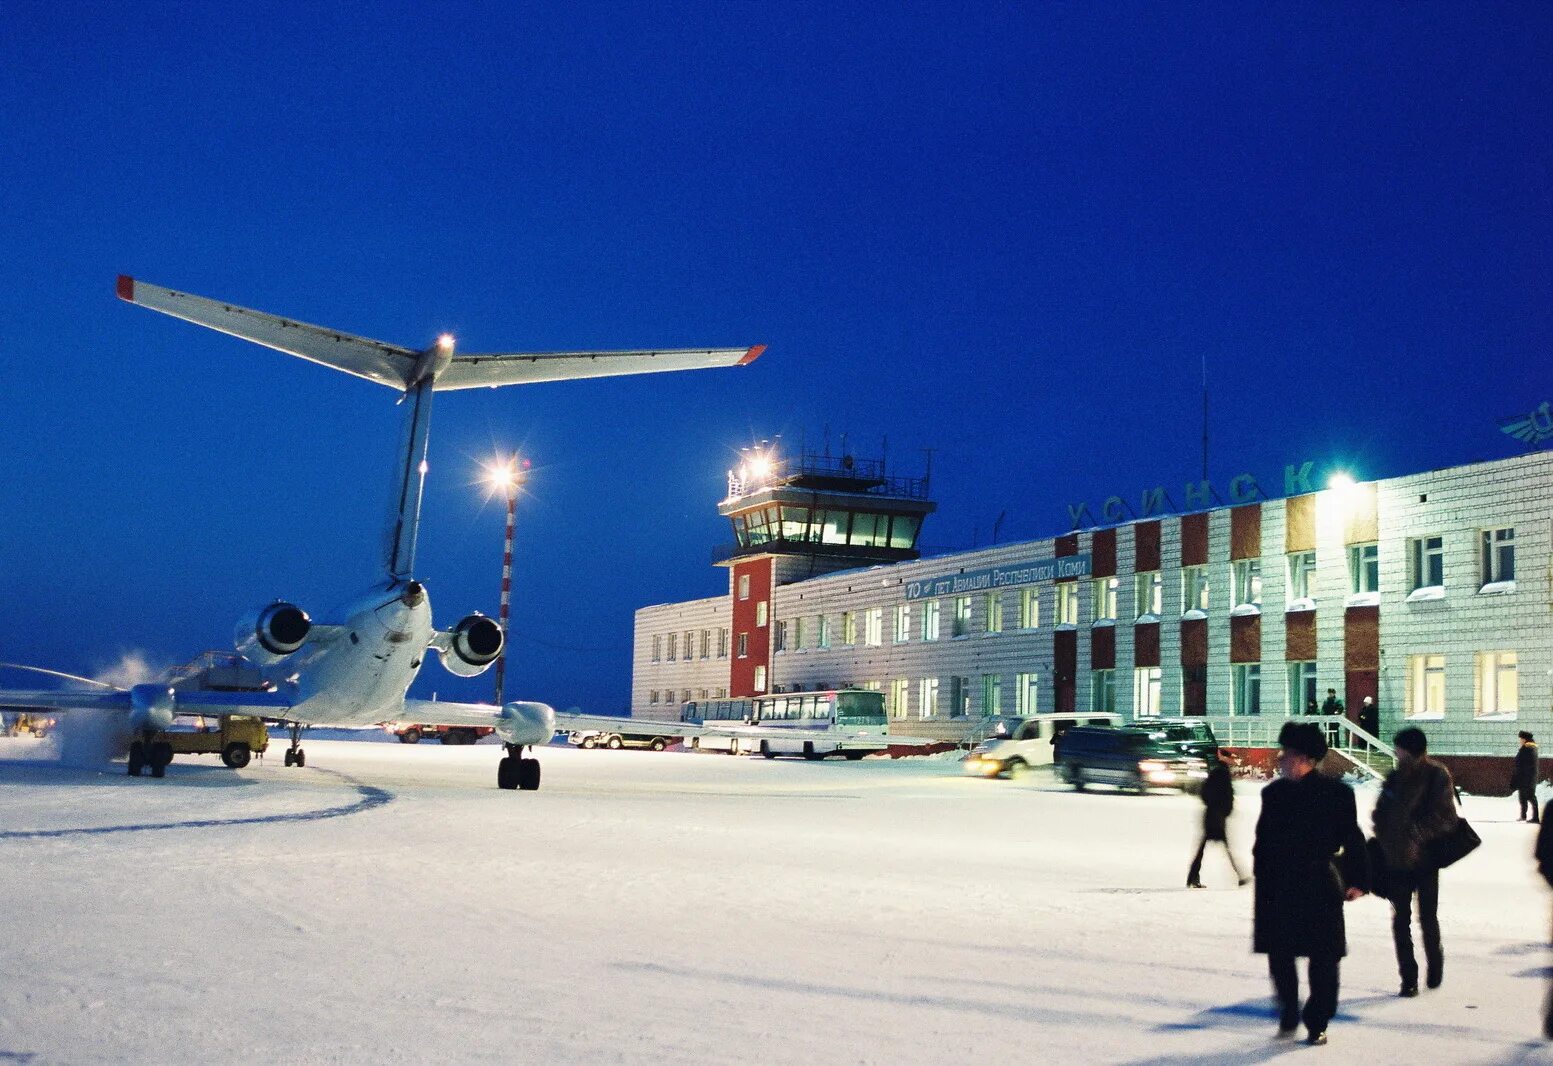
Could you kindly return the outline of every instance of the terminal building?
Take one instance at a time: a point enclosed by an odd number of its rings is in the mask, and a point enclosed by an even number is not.
[[[1209,717],[1223,743],[1267,744],[1284,719],[1323,707],[1331,689],[1356,724],[1368,696],[1375,709],[1369,729],[1387,741],[1404,724],[1423,725],[1435,754],[1508,757],[1522,728],[1553,738],[1553,451],[1383,480],[1312,487],[1309,464],[1288,468],[1275,496],[1248,474],[1229,482],[1226,503],[1207,482],[1186,486],[1187,513],[1163,513],[1171,498],[1159,488],[1134,501],[1105,500],[1096,523],[1087,506],[1069,508],[1075,529],[1052,537],[921,559],[916,544],[933,506],[924,479],[887,477],[882,464],[845,457],[757,455],[733,473],[719,511],[731,521],[735,542],[713,560],[730,574],[726,595],[641,608],[635,615],[631,709],[636,718],[674,718],[685,700],[849,687],[881,690],[897,731],[948,740],[978,737],[990,716],[1044,712],[1116,711],[1131,720],[1186,716]]]

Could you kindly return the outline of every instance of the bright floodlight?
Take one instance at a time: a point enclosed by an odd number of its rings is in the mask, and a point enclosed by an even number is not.
[[[486,464],[485,469],[486,481],[493,489],[508,490],[513,487],[517,479],[517,473],[513,463],[509,459]]]
[[[1327,485],[1328,489],[1339,490],[1345,490],[1353,488],[1355,484],[1354,478],[1346,472],[1339,472],[1330,476]]]
[[[748,465],[749,474],[751,479],[757,481],[764,481],[769,475],[771,471],[771,462],[768,456],[760,455],[753,458]]]
[[[450,349],[454,346],[455,340],[453,336],[449,333],[443,333],[438,337],[437,342],[438,347],[445,350]]]

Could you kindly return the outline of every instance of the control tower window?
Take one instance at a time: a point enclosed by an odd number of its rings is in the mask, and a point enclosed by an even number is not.
[[[894,515],[891,522],[889,546],[893,548],[912,548],[915,543],[919,528],[920,516]]]
[[[846,511],[834,510],[828,510],[815,513],[820,542],[828,544],[847,544],[850,514]]]
[[[856,513],[852,516],[850,544],[868,547],[884,546],[887,542],[888,534],[888,516],[869,513]]]
[[[779,539],[791,542],[796,541],[800,542],[810,539],[810,508],[785,505],[780,508],[781,517],[780,531],[777,535]]]

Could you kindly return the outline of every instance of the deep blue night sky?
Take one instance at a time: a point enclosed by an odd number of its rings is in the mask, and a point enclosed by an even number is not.
[[[1186,5],[738,4],[425,4],[61,5],[22,0],[0,7],[0,288],[3,295],[0,657],[93,673],[132,649],[167,664],[229,642],[236,617],[280,595],[319,617],[374,578],[399,414],[391,391],[116,301],[116,273],[418,348],[450,329],[465,351],[769,344],[751,368],[438,395],[420,565],[442,622],[496,607],[502,510],[470,483],[493,446],[521,446],[536,464],[520,513],[510,693],[606,712],[626,705],[634,608],[723,591],[709,552],[730,537],[715,509],[736,447],[763,437],[840,441],[913,474],[930,447],[939,509],[923,535],[930,549],[985,544],[1001,512],[1003,541],[1063,532],[1068,503],[1181,485],[1199,471],[1201,361],[1211,381],[1214,480],[1249,470],[1272,485],[1290,460],[1383,477],[1516,453],[1494,423],[1553,397],[1553,8],[1546,4]],[[490,690],[428,666],[416,691],[475,697]]]

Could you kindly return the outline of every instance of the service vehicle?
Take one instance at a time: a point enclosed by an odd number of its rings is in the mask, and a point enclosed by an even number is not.
[[[262,719],[240,715],[227,715],[218,717],[196,717],[189,728],[173,728],[154,733],[149,743],[138,741],[131,745],[129,757],[129,775],[139,776],[142,769],[149,766],[155,777],[162,757],[168,762],[177,754],[218,754],[225,765],[233,769],[240,769],[247,766],[254,754],[262,754],[269,746],[268,730]],[[165,745],[153,759],[151,747],[155,745]]]
[[[1135,725],[1121,728],[1100,728],[1078,727],[1069,730],[1058,739],[1053,755],[1059,777],[1080,791],[1090,784],[1105,784],[1144,792],[1152,788],[1168,788],[1191,792],[1198,790],[1207,776],[1206,759],[1183,754],[1176,743],[1154,735],[1152,727]]]
[[[746,699],[700,701],[683,704],[680,722],[705,726],[708,732],[690,738],[690,747],[699,750],[721,750],[736,754],[757,752],[769,759],[781,754],[798,754],[815,761],[837,753],[852,761],[887,750],[891,743],[882,692],[858,689],[767,694]]]
[[[483,737],[495,732],[494,728],[483,726],[462,726],[416,723],[392,723],[386,727],[386,731],[398,738],[401,743],[412,744],[418,743],[424,738],[435,738],[446,745],[473,744]]]
[[[976,746],[963,760],[962,769],[969,775],[991,778],[1015,776],[1028,769],[1053,765],[1053,749],[1061,736],[1070,729],[1078,727],[1097,728],[1113,728],[1123,724],[1123,716],[1113,713],[1066,714],[1062,713],[1041,713],[1024,717],[998,717],[993,721],[990,735]]]
[[[56,725],[55,718],[20,709],[5,726],[4,731],[7,736],[14,737],[30,736],[42,740]]]

